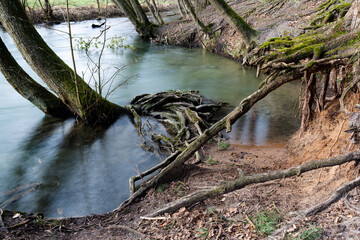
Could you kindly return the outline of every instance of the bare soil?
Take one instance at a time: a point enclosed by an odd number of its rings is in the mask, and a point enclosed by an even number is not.
[[[196,159],[190,159],[182,171],[183,175],[152,190],[138,202],[121,212],[116,211],[102,215],[56,220],[43,219],[39,216],[27,215],[13,216],[17,213],[5,211],[2,217],[8,232],[0,232],[0,239],[48,239],[52,238],[65,239],[265,239],[265,234],[259,231],[256,221],[259,212],[272,212],[281,217],[283,223],[293,218],[296,213],[322,201],[331,195],[333,191],[347,181],[352,180],[358,175],[359,167],[352,163],[305,173],[300,176],[253,185],[213,199],[208,199],[189,208],[183,208],[174,213],[164,215],[154,219],[141,219],[147,214],[169,202],[202,188],[219,184],[221,181],[235,179],[239,176],[238,168],[246,174],[253,174],[283,169],[312,160],[326,158],[360,148],[350,145],[349,134],[344,132],[348,126],[348,115],[339,112],[339,105],[337,100],[312,121],[308,130],[301,136],[297,132],[288,143],[258,147],[231,144],[230,148],[220,151],[215,139],[201,150],[202,160],[199,164],[192,164]],[[288,1],[283,5],[271,9],[266,5],[256,5],[266,1],[234,1],[233,9],[246,14],[248,21],[258,28],[266,29],[275,24],[277,30],[269,31],[265,37],[270,37],[276,34],[297,34],[309,19],[314,10],[322,1],[304,1],[299,5],[289,4],[296,1]],[[348,196],[316,216],[304,219],[292,227],[288,233],[291,239],[299,237],[303,230],[312,225],[322,228],[321,239],[360,239],[360,210],[358,190],[354,190]],[[200,42],[191,34],[197,30],[189,20],[183,20],[164,27],[159,30],[162,35],[161,41],[168,41],[172,44],[200,47]],[[236,51],[240,46],[236,45],[237,34],[216,13],[209,11],[202,16],[205,21],[212,21],[216,18],[222,34],[215,44],[213,50],[224,55],[236,58]],[[353,94],[345,101],[349,110],[354,112],[354,104],[359,102],[360,94]],[[210,156],[213,161],[208,161]]]

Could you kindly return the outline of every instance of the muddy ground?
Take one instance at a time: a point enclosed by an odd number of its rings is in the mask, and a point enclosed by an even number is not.
[[[278,227],[290,220],[300,212],[324,200],[331,195],[333,191],[344,183],[353,179],[358,175],[359,167],[352,162],[341,166],[308,172],[300,176],[252,185],[225,195],[196,204],[188,208],[182,208],[175,213],[167,214],[154,219],[146,219],[140,218],[169,202],[199,189],[219,184],[223,180],[237,179],[239,167],[246,175],[283,169],[312,160],[326,158],[353,150],[358,150],[359,146],[350,146],[349,135],[343,131],[348,127],[348,115],[339,112],[339,103],[335,102],[311,122],[309,130],[300,137],[298,132],[289,140],[281,144],[258,147],[232,144],[227,148],[221,151],[216,139],[205,146],[200,153],[203,157],[201,163],[193,164],[194,158],[188,161],[183,175],[150,191],[138,202],[120,212],[116,211],[107,214],[57,220],[44,219],[36,215],[21,215],[5,211],[2,217],[7,231],[0,233],[0,239],[264,239],[267,235],[263,230],[263,226],[270,227],[260,221],[264,215],[273,217],[274,226]],[[292,226],[288,232],[288,239],[303,239],[307,236],[318,234],[319,239],[360,239],[360,196],[356,188],[348,196],[316,216],[303,219]],[[261,1],[235,1],[233,6],[238,12],[247,13],[246,17],[248,21],[258,28],[265,29],[275,25],[274,30],[266,32],[265,37],[288,34],[299,34],[321,1],[304,1],[299,5],[280,5],[271,9]],[[184,46],[202,46],[195,33],[196,29],[190,20],[180,20],[160,29],[161,41]],[[236,59],[238,46],[236,46],[237,34],[216,13],[209,11],[203,15],[205,21],[215,20],[222,31],[211,50]],[[346,100],[349,111],[354,111],[354,106],[360,98],[359,94],[354,94]],[[255,2],[264,4],[257,8]]]

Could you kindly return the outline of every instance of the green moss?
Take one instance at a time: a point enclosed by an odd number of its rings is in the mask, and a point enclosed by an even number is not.
[[[310,26],[314,27],[316,26],[317,28],[325,24],[335,21],[340,18],[344,17],[346,13],[349,9],[351,5],[351,3],[350,2],[346,2],[342,0],[330,0],[332,1],[328,1],[323,4],[317,9],[318,13],[310,22]]]
[[[306,66],[305,68],[311,68],[315,63],[315,61],[310,61]]]

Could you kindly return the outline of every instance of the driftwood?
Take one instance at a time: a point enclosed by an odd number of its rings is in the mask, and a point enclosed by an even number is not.
[[[321,168],[334,166],[360,159],[360,151],[356,151],[326,159],[307,162],[301,165],[282,170],[246,176],[240,170],[240,177],[233,181],[224,181],[218,186],[203,190],[197,191],[168,204],[164,207],[157,210],[147,215],[149,217],[154,217],[169,212],[173,212],[182,207],[187,207],[204,200],[208,198],[213,198],[245,187],[252,184],[262,183],[273,180],[287,178],[294,176],[300,176],[302,173]],[[352,189],[359,184],[360,179],[356,179],[358,180],[349,184],[337,190],[332,198],[326,203],[330,204],[338,200],[339,196]],[[326,204],[323,205],[319,205],[313,208],[308,214],[315,214],[320,211],[323,210]]]
[[[329,198],[322,202],[314,206],[309,208],[301,213],[296,217],[281,228],[275,231],[272,235],[267,238],[269,240],[273,240],[284,239],[287,229],[295,224],[303,218],[315,215],[320,212],[324,210],[334,203],[338,201],[343,197],[349,192],[358,186],[360,186],[360,177],[359,177],[354,180],[346,183],[344,184],[335,191]]]
[[[126,107],[132,115],[139,135],[143,136],[143,146],[148,148],[146,139],[150,139],[151,141],[156,143],[156,150],[166,151],[171,154],[161,163],[151,169],[129,179],[129,184],[130,196],[135,192],[135,182],[151,174],[160,169],[167,167],[180,153],[182,149],[203,133],[202,128],[206,128],[210,125],[208,122],[220,108],[221,104],[202,97],[197,91],[191,91],[185,92],[178,90],[175,91],[160,92],[155,94],[144,94],[137,96],[132,99],[130,105]],[[164,134],[154,133],[150,130],[143,130],[141,119],[139,115],[146,115],[155,118],[165,126],[168,134]],[[197,159],[200,159],[198,152]]]
[[[191,138],[197,137],[202,131],[201,127],[205,128],[209,126],[209,122],[217,111],[221,108],[222,104],[202,97],[197,91],[191,91],[185,92],[178,90],[175,91],[161,92],[154,94],[145,94],[134,97],[128,107],[136,120],[136,126],[140,134],[145,135],[149,135],[152,140],[158,142],[160,148],[166,150],[170,153],[174,153],[178,149],[182,148],[185,144]],[[151,134],[141,129],[141,121],[139,115],[151,116],[151,117],[155,118],[164,125],[167,131],[168,135],[156,133]]]

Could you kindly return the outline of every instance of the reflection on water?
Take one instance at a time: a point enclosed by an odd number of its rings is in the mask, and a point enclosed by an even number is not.
[[[38,182],[42,183],[41,188],[9,206],[8,208],[32,212],[44,212],[48,217],[75,216],[105,212],[113,209],[128,196],[128,178],[135,174],[137,170],[144,170],[161,161],[155,155],[140,148],[141,140],[132,124],[126,116],[120,118],[108,129],[94,128],[75,123],[73,119],[63,121],[45,116],[38,110],[16,93],[1,75],[0,84],[0,192],[5,192],[16,187]],[[164,46],[156,46],[139,39],[130,22],[123,18],[109,19],[110,29],[107,37],[118,35],[127,37],[126,43],[136,46],[135,50],[126,49],[116,50],[106,49],[103,55],[102,64],[105,78],[110,76],[117,70],[111,66],[120,67],[127,65],[114,80],[113,86],[131,77],[137,76],[120,88],[115,90],[109,99],[118,104],[128,103],[136,94],[151,93],[172,89],[197,89],[204,95],[235,106],[245,97],[256,90],[261,78],[256,80],[254,69],[244,69],[239,63],[206,52],[200,49],[188,49]],[[271,141],[282,141],[295,131],[299,123],[292,115],[296,100],[297,92],[295,84],[290,84],[274,92],[256,106],[236,124],[229,135],[233,143],[253,145],[265,145]],[[68,48],[68,41],[65,34],[60,31],[67,31],[66,23],[51,27],[38,26],[39,32],[62,59],[71,65],[71,58]],[[73,31],[76,37],[97,36],[100,30],[91,28],[92,21],[73,23]],[[89,61],[84,51],[76,51],[78,71],[83,73],[85,79],[90,80]],[[35,79],[40,80],[24,62],[11,40],[4,32],[0,32],[2,38],[18,61]],[[92,50],[88,53],[96,58],[98,51]],[[6,200],[0,196],[0,203]]]

